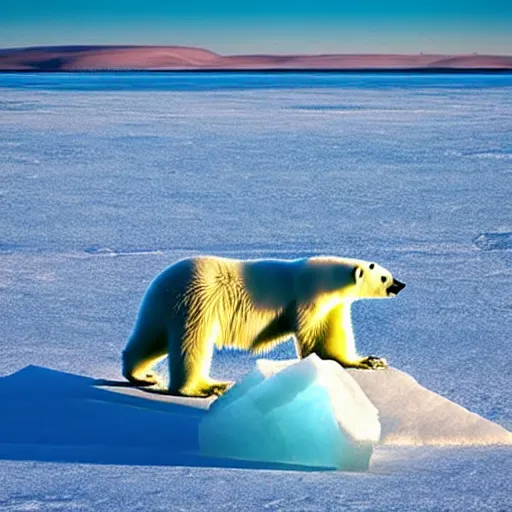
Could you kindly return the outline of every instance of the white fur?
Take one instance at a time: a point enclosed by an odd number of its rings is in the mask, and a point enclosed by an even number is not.
[[[360,260],[325,257],[294,260],[238,260],[207,256],[179,260],[159,274],[149,286],[143,299],[135,326],[123,355],[123,374],[131,381],[140,384],[150,384],[156,382],[150,371],[153,363],[165,355],[169,355],[170,389],[172,393],[194,396],[207,396],[213,393],[222,393],[230,383],[212,381],[208,376],[214,348],[230,347],[260,352],[267,350],[294,335],[298,357],[305,357],[313,352],[325,359],[333,359],[344,366],[363,367],[355,348],[350,309],[352,301],[362,298],[379,298],[388,296],[386,289],[393,278],[387,270],[375,264]],[[381,281],[386,275],[387,284]]]

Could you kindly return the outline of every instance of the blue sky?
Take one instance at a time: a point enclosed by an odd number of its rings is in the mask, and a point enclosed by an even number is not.
[[[213,0],[160,0],[0,0],[0,47],[60,44],[175,44],[201,46],[226,54],[254,53],[327,52],[432,52],[512,54],[512,0],[426,0],[422,2],[395,0],[383,1],[371,0],[326,2],[321,0],[301,1],[262,0],[253,2]]]

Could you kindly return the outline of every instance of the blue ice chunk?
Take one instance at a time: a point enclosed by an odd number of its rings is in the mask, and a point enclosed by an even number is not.
[[[321,360],[314,354],[305,359],[284,362],[258,361],[255,369],[215,402],[200,423],[199,434],[201,452],[205,455],[218,457],[293,464],[307,466],[348,470],[368,470],[374,444],[380,439],[380,425],[377,411],[352,377],[335,362]]]

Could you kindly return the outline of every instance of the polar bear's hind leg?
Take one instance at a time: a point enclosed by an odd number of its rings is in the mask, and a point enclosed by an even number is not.
[[[161,384],[160,380],[153,370],[153,367],[161,360],[167,356],[168,349],[167,344],[167,338],[165,334],[145,333],[144,342],[134,336],[123,353],[123,376],[134,385],[143,386]],[[142,333],[137,333],[136,337],[144,334]]]
[[[223,382],[211,380],[207,381],[203,381],[197,382],[195,384],[182,387],[177,393],[182,396],[201,397],[206,398],[214,395],[219,396],[228,390],[233,384],[233,382]]]
[[[170,380],[169,393],[178,395],[196,397],[207,397],[224,393],[232,384],[231,382],[222,382],[213,380],[209,376],[214,347],[217,340],[221,335],[220,323],[215,319],[208,325],[204,326],[199,322],[183,322],[180,327],[176,327],[169,334],[169,364]]]

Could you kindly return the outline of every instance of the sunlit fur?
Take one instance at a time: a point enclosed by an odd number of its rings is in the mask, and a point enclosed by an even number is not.
[[[143,299],[135,326],[123,355],[123,375],[134,383],[149,384],[156,382],[150,368],[165,355],[169,355],[170,393],[194,396],[205,396],[222,393],[230,383],[212,381],[209,374],[214,348],[230,347],[260,353],[293,336],[298,356],[303,358],[314,352],[324,359],[334,359],[344,366],[358,367],[361,359],[356,352],[350,313],[351,303],[356,299],[386,297],[386,283],[382,282],[381,275],[392,281],[391,273],[379,266],[360,260],[325,257],[306,258],[297,260],[238,260],[207,256],[180,260],[166,269],[150,284]]]

